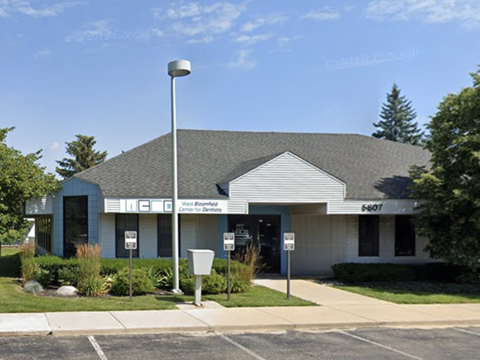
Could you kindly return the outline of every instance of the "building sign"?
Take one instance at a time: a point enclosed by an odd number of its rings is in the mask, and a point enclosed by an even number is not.
[[[118,199],[120,209],[116,211],[107,211],[109,212],[132,213],[172,213],[172,201],[169,199]],[[182,214],[226,214],[228,211],[228,200],[209,200],[181,199],[177,201],[178,212]]]

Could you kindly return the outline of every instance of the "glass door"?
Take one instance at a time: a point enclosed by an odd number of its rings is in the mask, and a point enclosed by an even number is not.
[[[235,233],[235,249],[234,256],[237,254],[245,254],[247,246],[254,246],[259,249],[262,265],[263,263],[262,272],[280,273],[280,216],[268,215],[240,215],[229,217],[229,231]]]

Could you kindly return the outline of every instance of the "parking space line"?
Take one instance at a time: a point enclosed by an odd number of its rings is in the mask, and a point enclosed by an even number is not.
[[[478,333],[462,329],[456,328],[452,328],[453,330],[458,331],[463,333],[472,334],[470,335],[480,336],[480,333]]]
[[[224,335],[219,333],[215,333],[223,339],[235,346],[244,351],[253,357],[258,360],[267,360],[254,352]]]
[[[337,332],[356,339],[376,346],[383,348],[402,355],[409,358],[419,360],[424,360],[424,359],[404,352],[390,347],[370,340],[360,337],[343,331],[339,331]]]
[[[100,346],[97,342],[93,336],[88,336],[88,339],[96,351],[101,360],[108,360],[108,359],[102,350]]]

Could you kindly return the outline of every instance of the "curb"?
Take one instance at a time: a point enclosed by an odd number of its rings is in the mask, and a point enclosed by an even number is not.
[[[0,331],[0,337],[27,336],[52,336],[56,337],[75,336],[106,335],[139,335],[143,334],[192,333],[231,332],[248,332],[263,331],[286,330],[339,330],[355,328],[370,328],[393,327],[403,326],[407,327],[440,326],[450,327],[459,326],[480,326],[480,320],[466,320],[454,321],[450,321],[404,322],[383,322],[361,323],[345,323],[313,324],[269,325],[243,326],[228,325],[224,326],[186,327],[179,327],[114,329],[96,329],[62,330],[40,331],[8,331],[4,332]]]

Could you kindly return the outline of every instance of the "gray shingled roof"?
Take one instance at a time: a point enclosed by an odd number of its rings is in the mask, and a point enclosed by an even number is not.
[[[419,147],[353,134],[282,133],[187,130],[178,130],[179,182],[179,198],[224,198],[217,186],[226,179],[230,180],[246,172],[286,151],[290,151],[316,166],[346,183],[347,199],[357,199],[408,198],[407,188],[409,183],[408,170],[411,165],[429,166],[430,153]],[[171,135],[166,134],[74,176],[98,184],[105,197],[144,197],[169,198],[171,193]]]

